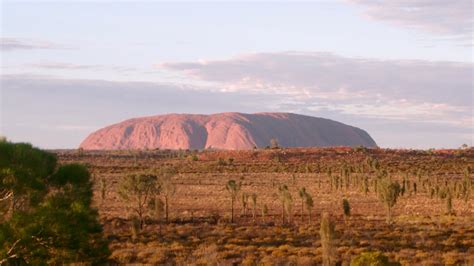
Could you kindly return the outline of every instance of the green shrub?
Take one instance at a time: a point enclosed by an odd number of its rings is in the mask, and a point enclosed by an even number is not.
[[[102,238],[102,228],[98,221],[97,211],[91,207],[92,197],[92,185],[89,172],[84,166],[77,164],[66,164],[57,168],[55,156],[26,144],[15,144],[7,142],[0,142],[0,197],[2,201],[10,201],[9,207],[1,210],[0,237],[0,265],[23,265],[27,264],[38,265],[57,265],[77,263],[92,264],[105,264],[109,253],[106,240]]]
[[[349,202],[347,199],[343,199],[342,203],[344,216],[347,217],[351,215],[351,210]]]
[[[353,259],[352,260],[350,265],[353,266],[396,266],[401,265],[400,263],[396,262],[390,262],[387,256],[383,255],[380,251],[376,251],[374,252],[364,252],[359,255]]]

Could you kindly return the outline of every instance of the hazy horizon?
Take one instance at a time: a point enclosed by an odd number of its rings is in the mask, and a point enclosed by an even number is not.
[[[188,113],[207,114],[225,112],[257,113],[262,112],[288,112],[330,119],[363,129],[383,148],[457,148],[464,144],[473,145],[474,93],[472,1],[392,1],[348,0],[344,1],[308,1],[299,3],[245,2],[142,2],[76,1],[72,3],[33,1],[4,1],[0,2],[1,15],[0,134],[13,141],[29,142],[44,149],[76,148],[87,135],[98,129],[130,118],[171,113]]]

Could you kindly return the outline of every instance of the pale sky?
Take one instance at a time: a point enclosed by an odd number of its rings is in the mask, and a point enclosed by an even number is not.
[[[0,2],[1,14],[0,134],[13,141],[26,141],[43,148],[76,148],[88,134],[104,126],[134,117],[169,113],[266,112],[291,112],[333,119],[366,130],[382,148],[456,148],[464,144],[473,145],[473,85],[474,79],[473,56],[473,2],[469,0],[358,0],[289,2],[215,1],[210,2],[118,1],[7,1]]]

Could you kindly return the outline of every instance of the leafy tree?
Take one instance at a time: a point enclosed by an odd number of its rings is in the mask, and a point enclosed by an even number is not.
[[[392,209],[394,205],[395,205],[400,194],[401,188],[400,184],[398,182],[390,180],[389,178],[383,178],[378,184],[378,192],[380,201],[386,206],[387,210],[387,221],[390,225],[391,222],[392,216]]]
[[[102,236],[102,228],[98,221],[97,211],[91,207],[92,197],[92,185],[89,172],[84,166],[77,164],[71,164],[57,167],[55,155],[34,148],[28,144],[15,144],[6,142],[0,142],[0,186],[1,200],[4,205],[0,227],[0,265],[19,265],[30,264],[37,265],[83,263],[88,264],[104,264],[109,254],[107,243]]]
[[[119,185],[118,192],[120,197],[127,203],[129,208],[137,215],[140,223],[140,229],[143,229],[144,219],[147,212],[150,206],[150,200],[153,200],[160,192],[160,187],[157,176],[148,174],[136,174],[132,175],[123,177]]]
[[[240,191],[241,184],[236,183],[236,181],[234,180],[229,180],[227,184],[226,183],[226,188],[229,193],[231,197],[231,221],[233,224],[234,220],[234,203],[239,191]]]
[[[22,143],[16,144],[5,142],[0,142],[0,198],[2,202],[8,202],[8,206],[5,210],[4,217],[7,218],[17,211],[26,211],[35,207],[40,203],[48,191],[47,182],[46,178],[53,174],[56,166],[56,158],[51,154],[32,147],[31,145]]]

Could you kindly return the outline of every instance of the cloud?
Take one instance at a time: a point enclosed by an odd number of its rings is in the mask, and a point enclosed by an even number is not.
[[[370,18],[377,20],[385,21],[399,25],[440,35],[450,39],[454,39],[460,42],[464,45],[472,45],[472,37],[474,19],[473,18],[473,2],[470,0],[456,0],[454,1],[444,0],[353,0],[347,0],[364,8],[365,8],[365,14]]]
[[[68,63],[54,62],[50,62],[48,63],[42,63],[32,64],[26,65],[29,67],[47,69],[55,69],[74,70],[95,69],[96,69],[100,67],[99,65],[88,65],[74,64]]]
[[[225,91],[246,91],[285,96],[304,104],[314,110],[337,110],[343,113],[361,116],[416,121],[437,120],[451,124],[453,120],[459,121],[471,116],[472,106],[473,64],[452,62],[436,62],[416,60],[383,60],[343,57],[328,53],[313,53],[286,52],[282,53],[260,53],[241,56],[225,60],[159,64],[160,68],[182,73],[186,77],[214,83]]]
[[[138,69],[131,67],[104,65],[98,65],[80,64],[60,62],[43,62],[39,63],[24,65],[27,67],[42,69],[49,69],[72,70],[95,70],[104,71],[108,70],[120,72],[126,72],[135,71]]]
[[[5,51],[25,50],[44,49],[68,49],[67,47],[56,44],[50,42],[34,40],[29,39],[17,38],[0,38],[0,50]]]
[[[98,126],[79,125],[65,124],[43,124],[43,123],[39,125],[35,125],[33,126],[37,129],[41,129],[46,130],[51,129],[61,131],[83,131],[90,132],[98,128]],[[32,124],[24,123],[15,123],[14,126],[19,127],[31,128]]]
[[[181,84],[142,82],[122,82],[99,80],[61,79],[48,76],[14,75],[0,75],[0,91],[2,95],[0,99],[0,134],[5,135],[13,141],[26,141],[45,148],[75,148],[91,132],[98,128],[130,118],[144,116],[168,113],[213,113],[225,111],[239,111],[254,112],[271,110],[261,106],[261,102],[265,101],[270,105],[274,104],[278,99],[261,95],[253,95],[241,92],[227,93],[208,91],[202,88],[196,89]]]
[[[14,141],[27,141],[45,148],[74,148],[94,129],[134,117],[168,113],[212,113],[233,111],[250,113],[257,112],[292,112],[337,120],[367,130],[382,147],[458,147],[463,143],[473,144],[469,137],[472,129],[463,125],[459,121],[472,126],[472,117],[466,117],[464,110],[458,110],[447,104],[433,104],[419,105],[408,100],[393,99],[389,102],[366,100],[360,95],[353,95],[351,90],[339,90],[331,93],[340,96],[332,98],[329,89],[322,98],[317,98],[312,90],[308,91],[309,96],[301,96],[294,92],[269,93],[261,90],[220,90],[226,87],[224,81],[218,82],[212,87],[204,87],[186,84],[142,82],[116,82],[100,80],[60,79],[49,76],[5,75],[0,77],[2,93],[1,103],[3,116],[1,133]],[[445,115],[458,114],[456,119],[446,120]],[[419,136],[429,136],[424,139]]]

